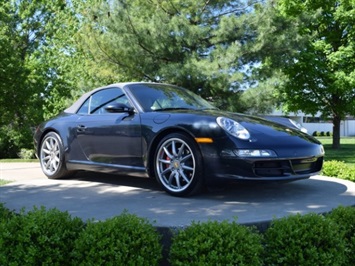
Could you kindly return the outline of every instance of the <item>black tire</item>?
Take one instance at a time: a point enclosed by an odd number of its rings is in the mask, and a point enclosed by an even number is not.
[[[39,153],[40,164],[43,172],[47,177],[51,179],[55,179],[64,178],[70,176],[73,172],[68,171],[65,164],[64,157],[64,150],[61,138],[56,132],[50,132],[46,134],[41,143]]]
[[[180,133],[174,133],[166,136],[161,140],[156,151],[154,159],[154,169],[156,178],[166,192],[174,196],[190,196],[199,193],[203,185],[203,174],[202,157],[196,143],[192,139],[185,135]]]

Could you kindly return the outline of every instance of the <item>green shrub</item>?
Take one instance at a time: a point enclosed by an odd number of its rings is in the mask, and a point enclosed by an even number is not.
[[[35,155],[35,151],[32,149],[28,149],[22,148],[18,154],[16,154],[20,157],[18,158],[25,159],[32,159],[36,156],[33,155]]]
[[[3,203],[0,203],[0,223],[4,222],[8,222],[6,221],[11,218],[13,214],[10,210],[5,207]]]
[[[312,136],[316,137],[319,136],[318,131],[314,131],[312,134]]]
[[[86,229],[82,233],[76,241],[75,245],[75,249],[73,253],[75,257],[74,265],[151,265],[157,265],[162,257],[162,246],[160,242],[160,236],[154,227],[145,220],[134,215],[125,212],[120,215],[113,218],[98,222],[88,221]]]
[[[199,223],[193,222],[192,225],[183,230],[178,231],[172,238],[172,244],[170,250],[169,259],[172,265],[261,265],[262,263],[260,255],[262,252],[261,236],[252,229],[245,226],[239,225],[235,222],[230,223],[226,221],[221,222],[213,221],[209,221],[204,223]]]
[[[335,222],[320,215],[311,213],[303,216],[299,214],[286,217],[278,220],[274,220],[269,228],[265,231],[265,259],[266,265],[329,265],[333,266],[338,265],[343,265],[346,260],[345,255],[345,243],[339,227]]]
[[[351,166],[349,166],[343,162],[341,161],[332,160],[330,161],[325,161],[323,165],[322,174],[326,176],[339,178],[352,181],[355,181],[355,168]]]
[[[19,215],[14,215],[5,222],[0,223],[0,265],[68,265],[70,262],[70,258],[68,255],[73,248],[74,240],[82,229],[84,223],[78,218],[72,219],[68,213],[53,209],[47,211],[44,207],[38,209],[36,207],[31,211],[25,213],[24,208]]]
[[[355,265],[355,211],[355,207],[345,207],[341,206],[337,208],[332,210],[332,212],[327,215],[327,218],[329,218],[339,225],[339,226],[343,231],[346,244],[346,250],[348,262],[347,261],[346,265]]]

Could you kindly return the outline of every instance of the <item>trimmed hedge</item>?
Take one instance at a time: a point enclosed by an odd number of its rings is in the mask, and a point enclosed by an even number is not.
[[[68,265],[71,261],[70,255],[74,245],[73,239],[76,239],[79,234],[83,229],[84,224],[80,218],[71,218],[67,212],[62,212],[56,209],[46,210],[43,206],[39,209],[34,206],[34,209],[26,213],[23,208],[19,215],[8,215],[5,210],[0,212],[6,216],[0,219],[0,265]]]
[[[0,224],[5,222],[12,217],[13,213],[14,212],[12,212],[8,209],[5,207],[3,203],[0,203]]]
[[[355,212],[355,208],[347,207],[340,206],[328,214],[327,217],[328,218],[332,220],[339,225],[344,235],[344,237],[346,248],[346,257],[348,261],[345,265],[355,265]]]
[[[140,218],[134,215],[124,212],[119,216],[99,222],[89,221],[85,229],[76,240],[73,254],[75,255],[74,265],[90,265],[94,266],[99,265],[157,265],[162,257],[162,247],[160,243],[160,236],[153,226],[145,219]]]
[[[261,253],[263,249],[261,241],[261,236],[257,232],[250,228],[239,225],[235,222],[230,223],[226,221],[221,222],[213,221],[209,221],[203,223],[193,222],[191,226],[179,231],[173,236],[170,251],[170,259],[171,265],[246,265],[250,266],[255,265],[262,265]]]
[[[329,136],[333,136],[333,133],[329,131],[325,132],[324,131],[318,132],[319,131],[314,131],[312,134],[312,136],[319,137],[326,136],[331,137]]]
[[[277,220],[274,220],[271,225],[267,230],[265,234],[265,251],[264,256],[266,265],[307,265],[311,266],[316,265],[327,265],[331,266],[340,265],[345,265],[346,260],[345,255],[345,241],[342,232],[339,227],[335,222],[320,215],[311,213],[304,215],[297,214]]]
[[[220,222],[213,221],[203,222],[194,222],[186,228],[174,231],[166,260],[173,265],[355,265],[355,258],[354,254],[355,246],[355,207],[340,207],[327,214],[321,215],[312,213],[304,215],[298,214],[274,220],[264,233],[258,232],[253,228],[226,221]],[[0,265],[159,265],[162,261],[162,249],[161,236],[147,220],[125,212],[118,216],[101,222],[89,221],[85,224],[80,218],[71,218],[67,212],[62,212],[55,209],[35,208],[27,213],[23,210],[17,215],[7,209],[0,202]]]

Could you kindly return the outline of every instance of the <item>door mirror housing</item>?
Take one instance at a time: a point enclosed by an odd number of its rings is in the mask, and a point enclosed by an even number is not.
[[[111,103],[105,107],[105,110],[110,113],[134,113],[134,109],[133,108],[126,105],[127,104],[119,103]]]

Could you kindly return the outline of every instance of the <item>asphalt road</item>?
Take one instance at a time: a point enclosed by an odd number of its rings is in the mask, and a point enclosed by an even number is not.
[[[71,179],[61,180],[48,180],[40,170],[39,163],[0,163],[0,179],[10,180],[14,182],[0,187],[0,202],[10,209],[18,211],[23,207],[27,210],[31,210],[33,206],[51,208],[67,211],[73,216],[77,216],[85,220],[90,219],[103,220],[121,214],[125,209],[129,212],[148,219],[154,226],[172,228],[189,226],[192,221],[223,220],[232,221],[236,219],[239,224],[266,224],[273,219],[298,213],[305,214],[310,212],[323,213],[328,212],[340,205],[347,206],[355,206],[355,183],[339,179],[320,176],[285,184],[234,184],[222,191],[205,193],[194,197],[186,198],[179,198],[170,196],[163,192],[154,181],[142,178],[82,172]]]

